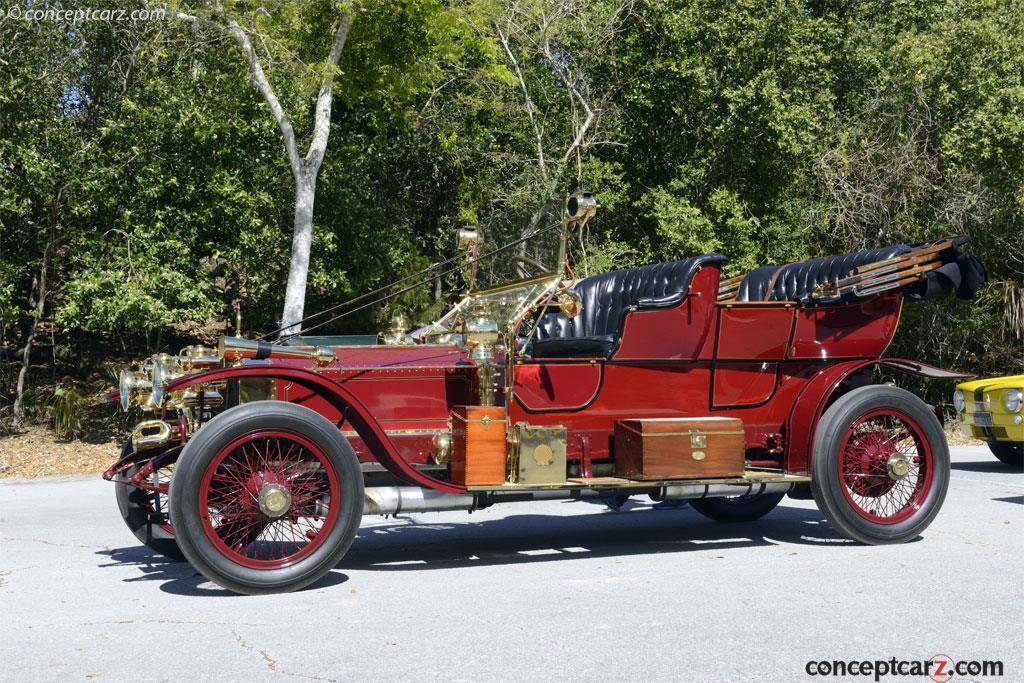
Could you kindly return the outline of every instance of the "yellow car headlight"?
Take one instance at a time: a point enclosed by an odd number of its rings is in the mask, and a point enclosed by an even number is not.
[[[1003,394],[1003,404],[1009,413],[1016,413],[1021,411],[1022,405],[1024,405],[1024,392],[1018,389],[1010,389]]]
[[[963,391],[958,390],[954,392],[953,399],[953,403],[956,411],[960,413],[964,411],[966,407],[965,397]]]

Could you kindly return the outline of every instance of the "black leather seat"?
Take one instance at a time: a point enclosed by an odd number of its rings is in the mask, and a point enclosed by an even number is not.
[[[889,247],[867,250],[836,256],[824,257],[782,266],[762,266],[751,271],[740,284],[736,301],[807,301],[816,287],[846,276],[853,268],[909,253],[913,249],[903,243]],[[782,269],[769,293],[769,287],[775,274]]]
[[[621,334],[625,316],[630,308],[645,309],[668,308],[678,305],[687,296],[692,278],[700,268],[710,265],[720,265],[727,260],[724,256],[717,254],[707,254],[686,260],[663,263],[609,272],[583,279],[572,288],[582,298],[583,310],[577,318],[570,318],[556,310],[550,310],[542,316],[530,352],[535,357],[606,357],[612,353]]]

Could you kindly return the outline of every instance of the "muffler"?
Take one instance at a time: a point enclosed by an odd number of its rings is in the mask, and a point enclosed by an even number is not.
[[[793,487],[793,483],[774,482],[762,483],[753,482],[746,484],[671,484],[663,487],[659,493],[659,499],[666,500],[691,499],[740,496],[779,493],[786,493]]]
[[[477,508],[475,494],[450,494],[420,487],[375,486],[365,488],[363,515],[390,515],[405,512],[419,512],[472,510]]]

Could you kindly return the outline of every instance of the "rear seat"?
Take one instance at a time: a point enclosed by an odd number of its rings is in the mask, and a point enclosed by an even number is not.
[[[826,257],[780,266],[762,266],[751,271],[741,283],[735,301],[806,301],[817,286],[828,283],[845,276],[854,268],[909,253],[913,249],[903,243],[887,247],[861,251],[843,255]],[[775,273],[781,270],[777,278]]]

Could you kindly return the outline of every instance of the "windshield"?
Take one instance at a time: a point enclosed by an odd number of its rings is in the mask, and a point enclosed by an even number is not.
[[[481,256],[476,267],[474,290],[485,290],[559,270],[561,232],[560,227],[561,217],[558,210],[546,209],[534,214],[519,216],[514,220],[495,220],[479,227],[482,242],[478,252]],[[487,254],[502,245],[507,245],[521,240],[521,243],[492,256]]]
[[[560,262],[564,257],[561,226],[557,223],[549,223],[538,228],[532,227],[518,234],[489,235],[466,251],[465,280],[473,284],[473,288],[439,319],[411,333],[415,340],[430,343],[463,343],[467,325],[494,325],[499,333],[513,335],[538,302],[547,299],[558,290],[561,280]],[[523,242],[494,254],[494,244],[509,244],[519,240]]]

